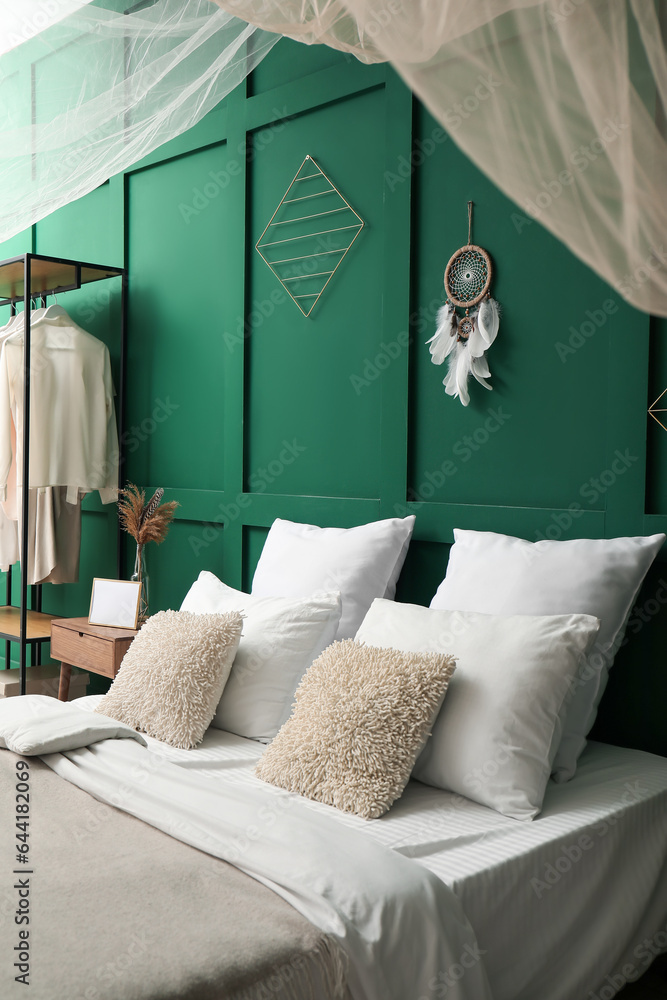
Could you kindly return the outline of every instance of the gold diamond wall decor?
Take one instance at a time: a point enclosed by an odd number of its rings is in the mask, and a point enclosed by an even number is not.
[[[256,244],[256,249],[306,318],[310,314],[364,226],[364,222],[310,155],[307,155]]]

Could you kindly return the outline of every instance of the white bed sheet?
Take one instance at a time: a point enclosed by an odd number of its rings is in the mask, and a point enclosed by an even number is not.
[[[360,831],[425,866],[453,889],[461,901],[480,944],[495,1000],[589,1000],[589,994],[607,986],[607,993],[644,972],[667,938],[667,759],[637,751],[591,742],[582,756],[575,779],[560,786],[550,782],[541,815],[532,822],[516,821],[457,795],[411,781],[402,797],[382,819],[367,821],[314,802],[310,807]],[[253,766],[266,748],[261,744],[210,727],[198,750],[180,751],[147,736],[150,750],[213,781],[222,769],[228,779],[254,783]],[[99,701],[99,695],[76,700],[79,707],[92,710]],[[434,984],[433,997],[447,997],[447,983]]]

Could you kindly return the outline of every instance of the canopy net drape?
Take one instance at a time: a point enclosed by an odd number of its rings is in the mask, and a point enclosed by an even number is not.
[[[660,0],[456,0],[214,0],[220,6],[257,25],[307,43],[325,43],[366,61],[389,60],[465,153],[518,207],[511,219],[519,233],[537,219],[630,302],[642,310],[667,316],[667,152],[665,123],[667,103],[667,2]]]
[[[308,44],[327,44],[367,62],[389,61],[468,156],[517,206],[510,219],[519,233],[538,220],[632,304],[657,315],[667,315],[667,52],[667,0],[350,0],[161,0],[125,14],[104,8],[67,0],[69,12],[0,57],[0,241],[95,186],[194,124],[254,68],[282,34]],[[57,0],[40,0],[40,7],[58,6]]]
[[[0,58],[0,243],[65,204],[85,194],[195,124],[247,76],[279,38],[229,14],[206,0],[159,0],[124,14],[125,1],[114,10],[76,0],[41,0],[29,3],[20,22],[16,10],[21,6],[12,0],[11,21],[0,8],[0,48],[9,49]]]

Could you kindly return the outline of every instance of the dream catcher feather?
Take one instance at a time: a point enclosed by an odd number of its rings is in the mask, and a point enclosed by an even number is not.
[[[470,374],[489,391],[493,387],[485,380],[491,377],[485,353],[496,338],[499,326],[499,305],[490,295],[489,291],[492,275],[492,265],[488,253],[480,247],[472,244],[472,202],[468,202],[468,244],[456,251],[447,264],[444,276],[444,283],[447,299],[437,313],[437,327],[435,335],[428,341],[432,363],[439,365],[449,358],[448,374],[443,382],[447,394],[459,398],[464,406],[469,405],[468,381]],[[457,307],[465,309],[464,315],[457,314]]]

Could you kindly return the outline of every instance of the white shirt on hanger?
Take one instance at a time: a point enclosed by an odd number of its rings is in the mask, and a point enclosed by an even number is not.
[[[30,487],[58,486],[67,488],[67,501],[74,504],[82,494],[99,490],[103,504],[117,500],[118,467],[119,453],[109,352],[104,344],[75,324],[63,309],[51,307],[31,328],[30,473]],[[13,464],[16,469],[16,484],[22,486],[23,382],[23,327],[5,340],[0,357],[0,499],[7,500],[7,486]],[[16,447],[12,448],[11,418],[16,426]]]

